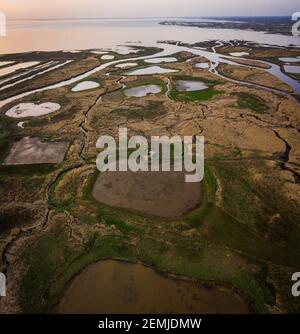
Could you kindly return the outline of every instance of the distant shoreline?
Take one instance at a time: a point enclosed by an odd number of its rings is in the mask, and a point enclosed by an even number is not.
[[[267,33],[270,34],[277,34],[291,36],[292,34],[292,28],[293,22],[290,17],[283,16],[279,17],[271,16],[266,17],[227,17],[219,18],[210,18],[214,22],[206,21],[186,21],[166,20],[159,23],[159,24],[164,25],[173,25],[191,27],[205,28],[218,29],[230,29],[249,30]]]
[[[179,17],[175,16],[147,17],[97,17],[93,18],[89,17],[61,17],[57,18],[53,17],[45,18],[28,18],[30,17],[24,18],[8,18],[8,21],[46,21],[51,20],[55,21],[76,20],[149,20],[172,19],[208,19],[221,20],[228,19],[235,20],[239,19],[268,18],[285,18],[290,20],[291,16],[289,15],[278,15],[264,16],[258,15],[260,16],[185,16]]]

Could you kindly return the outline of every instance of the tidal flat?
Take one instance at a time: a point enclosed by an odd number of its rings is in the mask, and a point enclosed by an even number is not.
[[[138,46],[129,54],[108,50],[114,59],[101,59],[106,49],[89,49],[76,52],[57,51],[8,54],[0,57],[0,61],[21,63],[34,61],[46,64],[52,61],[49,73],[35,77],[21,69],[0,79],[0,230],[1,270],[8,276],[7,298],[0,300],[0,313],[45,313],[125,311],[135,313],[148,312],[211,312],[300,313],[299,301],[290,295],[290,277],[300,266],[300,187],[300,132],[299,79],[284,72],[282,58],[296,58],[300,56],[299,48],[267,46],[248,42],[211,40],[192,45],[169,42],[159,43],[154,47]],[[146,177],[135,173],[101,174],[96,167],[96,141],[101,133],[117,138],[120,126],[127,127],[130,135],[142,135],[149,138],[153,135],[205,136],[205,176],[202,182],[193,186],[183,183],[180,176],[169,173]],[[144,65],[147,58],[175,57],[177,61],[155,66]],[[36,107],[51,102],[61,107],[53,112],[36,114]],[[101,83],[96,87],[76,93],[71,89],[84,82]],[[157,304],[150,297],[157,287],[162,288],[170,298],[157,296]],[[157,87],[156,94],[140,94],[139,87]],[[1,80],[16,84],[1,91]],[[125,89],[135,89],[135,97],[126,97]],[[117,309],[107,302],[117,294]],[[14,75],[21,75],[24,81],[16,83]],[[97,290],[96,297],[88,287],[92,284]],[[128,283],[132,287],[125,292],[122,283]],[[229,54],[248,52],[241,57]],[[10,117],[12,112],[23,118]],[[105,302],[98,296],[106,294]],[[98,274],[105,269],[105,276]]]

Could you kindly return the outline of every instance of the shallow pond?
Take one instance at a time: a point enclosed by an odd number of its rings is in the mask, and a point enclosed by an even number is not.
[[[98,83],[94,81],[85,81],[78,83],[74,88],[73,86],[72,91],[75,92],[87,90],[92,89],[99,87],[99,83]]]
[[[18,118],[33,117],[45,115],[51,113],[58,111],[61,107],[58,103],[57,103],[48,102],[39,104],[31,103],[20,103],[17,105],[13,107],[6,112],[6,116],[14,118]]]
[[[134,172],[130,171],[123,172],[119,171],[108,171],[99,174],[93,188],[92,194],[95,199],[101,203],[110,206],[143,213],[147,215],[156,216],[167,218],[174,218],[179,217],[193,210],[201,205],[202,197],[201,184],[193,182],[192,183],[186,182],[186,175],[185,171],[178,172],[172,171],[148,172],[138,171]]]
[[[91,53],[101,55],[107,54],[109,52],[105,51],[102,51],[95,50],[91,51]]]
[[[42,142],[40,138],[23,137],[20,141],[14,143],[10,150],[9,154],[5,159],[3,165],[21,165],[44,164],[52,164],[61,163],[63,160],[70,143],[61,141],[57,142]]]
[[[133,62],[131,63],[123,63],[115,65],[115,67],[123,69],[121,68],[128,68],[138,66],[138,64]]]
[[[132,71],[125,73],[127,75],[146,75],[155,74],[174,73],[179,71],[177,70],[163,68],[159,66],[150,66],[148,67],[142,68]]]
[[[134,264],[123,262],[109,260],[107,261],[101,261],[90,265],[75,278],[68,287],[54,312],[57,313],[77,314],[81,313],[86,314],[121,314],[147,314],[151,313],[168,314],[181,313],[185,314],[238,313],[250,313],[246,302],[237,294],[231,290],[214,285],[208,286],[204,286],[199,283],[181,279],[176,279],[161,275],[154,270],[139,264]]]
[[[177,80],[176,83],[176,88],[179,92],[196,91],[204,90],[208,88],[208,86],[204,83],[200,81],[186,80]]]
[[[282,57],[284,58],[279,58],[280,61],[288,63],[295,62],[300,62],[300,57]]]
[[[164,57],[160,58],[152,58],[144,60],[147,63],[153,64],[166,63],[176,62],[178,61],[177,58],[173,57]]]
[[[293,73],[297,74],[300,73],[300,66],[294,66],[288,65],[284,65],[284,68],[287,73]]]
[[[110,55],[104,55],[100,58],[103,60],[113,60],[115,57],[116,56]]]
[[[230,55],[236,57],[240,57],[245,56],[250,54],[247,52],[233,52],[231,53],[230,54]]]
[[[193,66],[196,68],[205,69],[209,68],[209,63],[205,63],[207,62],[203,63],[198,63]]]
[[[161,86],[157,85],[146,85],[142,86],[125,89],[124,91],[124,94],[128,97],[143,97],[148,95],[149,94],[155,94],[160,93],[162,89]]]

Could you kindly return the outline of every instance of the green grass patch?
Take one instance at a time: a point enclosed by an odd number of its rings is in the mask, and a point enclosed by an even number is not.
[[[170,96],[172,99],[184,102],[185,102],[206,101],[211,99],[215,96],[223,93],[223,91],[216,90],[212,88],[210,88],[200,91],[180,92],[179,92],[175,89],[174,89],[170,92]]]
[[[114,226],[121,232],[125,235],[127,235],[131,232],[140,232],[140,229],[134,226],[131,226],[120,220],[112,218],[107,218],[106,220],[106,224],[110,226]]]
[[[239,93],[232,93],[232,95],[237,97],[237,107],[241,109],[249,109],[257,113],[263,113],[268,110],[268,108],[264,100],[261,98],[257,96],[247,93],[241,92],[237,92]]]
[[[111,115],[119,117],[126,117],[128,121],[129,120],[136,120],[151,119],[162,116],[166,113],[166,109],[164,107],[163,102],[159,101],[148,101],[146,106],[145,107],[135,106],[128,108],[130,107],[122,107],[112,110]]]
[[[51,186],[49,190],[50,194],[50,205],[54,208],[58,210],[64,211],[66,209],[70,209],[71,207],[74,203],[76,194],[72,193],[72,191],[68,191],[68,199],[63,201],[60,201],[57,199],[56,192],[57,187],[62,180],[69,171],[70,170],[66,170],[61,172],[55,181]]]
[[[204,220],[210,215],[214,207],[215,198],[215,194],[217,190],[217,184],[212,167],[208,165],[205,165],[204,178],[201,184],[202,194],[202,203],[200,207],[194,210],[189,214],[187,216],[185,220],[187,223],[193,227],[199,227]]]
[[[220,90],[216,90],[214,87],[224,82],[217,80],[210,80],[206,78],[185,76],[180,75],[172,76],[170,96],[172,99],[184,102],[205,101],[212,99],[214,96],[219,95],[225,93]],[[202,81],[204,83],[209,87],[203,90],[181,92],[176,89],[176,80]]]
[[[129,81],[125,82],[126,88],[133,88],[141,86],[150,85],[157,85],[161,87],[161,90],[160,94],[165,94],[167,90],[167,88],[165,82],[162,80],[161,79],[149,76],[150,77],[143,77],[137,80],[133,81]]]

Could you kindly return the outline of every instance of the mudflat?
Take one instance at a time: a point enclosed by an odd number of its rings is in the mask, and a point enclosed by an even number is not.
[[[201,188],[199,183],[185,183],[185,172],[130,172],[117,172],[106,172],[100,173],[93,189],[93,196],[100,202],[107,205],[137,211],[148,214],[168,218],[173,218],[181,215],[197,207],[201,202]]]
[[[250,312],[246,302],[240,296],[229,289],[223,288],[216,286],[206,286],[196,282],[163,276],[152,269],[139,264],[133,264],[115,261],[101,261],[89,266],[75,278],[66,291],[57,308],[54,313],[78,314],[83,313],[97,314],[118,313],[144,314],[149,313],[182,313],[189,314],[204,313],[208,314],[217,313],[217,314],[224,313],[228,314],[233,313],[245,314]]]
[[[18,142],[14,143],[10,151],[3,164],[6,165],[21,165],[34,164],[55,163],[59,163],[63,161],[66,152],[68,148],[69,142],[41,142],[39,138],[24,137]]]

